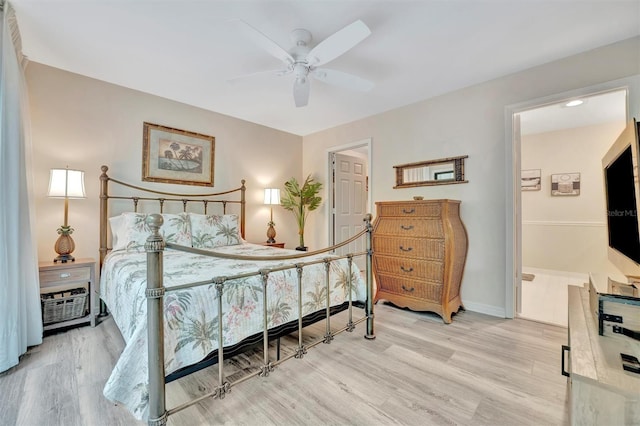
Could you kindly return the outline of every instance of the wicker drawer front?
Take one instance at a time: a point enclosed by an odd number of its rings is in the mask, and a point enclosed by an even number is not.
[[[58,268],[54,270],[40,271],[40,279],[41,285],[46,286],[62,284],[62,283],[78,281],[90,281],[90,269],[86,267],[80,268]]]
[[[442,283],[444,267],[442,262],[438,261],[428,261],[404,258],[381,256],[376,256],[374,259],[375,269],[382,273],[386,273],[405,278],[427,280]]]
[[[378,282],[379,288],[383,291],[409,297],[413,297],[430,301],[439,302],[442,297],[442,292],[443,286],[440,284],[409,279],[405,279],[381,273],[378,276]]]
[[[444,239],[408,238],[398,238],[374,235],[373,240],[373,249],[375,255],[390,255],[410,258],[427,259],[434,259],[439,260],[444,259]]]
[[[41,305],[44,325],[48,324],[65,321],[81,317],[87,314],[88,310],[88,293],[86,289],[82,288],[78,288],[71,291],[47,294],[41,295]],[[59,297],[54,298],[54,294]]]
[[[378,212],[379,216],[400,217],[440,217],[441,213],[441,204],[436,204],[414,203],[408,202],[410,203],[395,203],[390,205],[380,204]]]
[[[440,220],[430,220],[410,218],[384,218],[379,221],[375,230],[379,234],[393,235],[403,237],[418,237],[427,236],[433,238],[444,238],[444,232],[442,224]]]

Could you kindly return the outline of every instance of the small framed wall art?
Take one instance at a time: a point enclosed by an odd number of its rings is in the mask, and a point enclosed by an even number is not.
[[[142,181],[204,186],[214,186],[214,163],[215,137],[144,122],[143,129]]]
[[[580,173],[564,173],[560,174],[551,174],[551,196],[575,196],[580,195]]]
[[[521,170],[521,187],[522,191],[539,191],[541,188],[541,169],[530,169],[528,170]]]

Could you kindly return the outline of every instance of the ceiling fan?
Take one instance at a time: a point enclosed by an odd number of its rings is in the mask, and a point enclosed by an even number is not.
[[[330,36],[311,49],[310,44],[313,35],[306,29],[296,29],[291,32],[293,47],[287,51],[261,32],[240,19],[236,20],[241,31],[257,45],[273,56],[281,60],[284,64],[284,69],[264,71],[228,80],[231,82],[258,74],[271,73],[280,76],[292,74],[296,77],[293,86],[293,95],[296,107],[303,107],[308,104],[310,89],[309,76],[326,83],[348,89],[365,92],[371,90],[374,86],[373,82],[345,72],[319,67],[337,58],[355,46],[371,34],[370,29],[360,20],[354,22]]]

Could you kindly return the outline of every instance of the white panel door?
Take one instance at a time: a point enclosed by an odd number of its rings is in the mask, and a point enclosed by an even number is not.
[[[363,217],[366,213],[367,193],[367,175],[366,160],[357,157],[336,153],[334,159],[335,186],[334,209],[334,244],[344,241],[364,229]],[[365,238],[361,238],[337,251],[340,255],[365,251]],[[364,256],[355,259],[358,266],[363,270],[365,265]]]

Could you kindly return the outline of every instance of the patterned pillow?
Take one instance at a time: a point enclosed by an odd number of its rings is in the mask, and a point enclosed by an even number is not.
[[[163,225],[161,228],[161,232],[166,242],[177,244],[190,247],[192,246],[191,226],[189,218],[187,213],[181,213],[179,214],[161,214],[164,220]]]
[[[237,215],[206,215],[189,213],[191,225],[192,239],[192,244],[194,248],[212,248],[239,244],[242,242],[239,231],[239,223]]]
[[[120,225],[116,231],[116,237],[113,243],[113,250],[144,251],[144,245],[151,231],[146,222],[148,214],[140,213],[123,213],[120,221]],[[189,217],[185,212],[178,214],[162,214],[163,220],[163,224],[160,231],[166,242],[169,242],[187,246],[191,246],[191,233]]]

